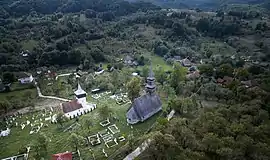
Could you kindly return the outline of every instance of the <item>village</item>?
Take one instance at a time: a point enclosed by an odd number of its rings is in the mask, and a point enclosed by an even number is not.
[[[55,71],[44,68],[39,69],[33,74],[24,72],[15,74],[19,84],[34,87],[36,90],[38,99],[46,99],[58,102],[58,105],[31,110],[24,112],[17,111],[13,112],[4,118],[4,127],[2,127],[1,136],[9,142],[9,137],[20,135],[26,135],[23,148],[26,148],[22,154],[16,155],[15,152],[6,152],[12,155],[4,160],[12,159],[12,157],[25,157],[26,160],[31,152],[31,145],[27,143],[27,139],[41,133],[45,133],[52,136],[49,141],[57,141],[57,143],[69,137],[68,134],[76,133],[85,140],[78,142],[78,138],[73,142],[76,148],[71,148],[67,146],[63,146],[59,153],[54,153],[51,155],[57,157],[66,156],[81,157],[88,156],[91,152],[91,156],[107,158],[115,152],[119,147],[124,145],[131,137],[136,136],[143,132],[147,132],[155,122],[158,117],[161,110],[166,110],[167,102],[164,98],[158,96],[161,92],[156,93],[155,76],[152,66],[156,69],[162,67],[158,64],[152,64],[151,60],[148,69],[144,92],[140,92],[142,96],[132,101],[128,97],[127,92],[121,92],[126,90],[121,88],[118,92],[98,88],[93,86],[91,90],[86,91],[81,85],[86,86],[80,77],[87,77],[89,73],[79,70],[69,73],[63,73],[59,74]],[[72,94],[65,97],[58,97],[54,95],[44,95],[42,89],[56,86],[52,83],[58,83],[58,81],[66,78],[71,78],[76,87]],[[191,62],[189,57],[183,59],[174,56],[171,60],[179,64],[186,69],[186,80],[198,80],[201,76],[196,63]],[[130,55],[121,59],[126,68],[129,68],[129,79],[133,77],[138,77],[142,78],[140,70],[135,71],[139,63]],[[114,66],[105,68],[101,63],[94,72],[89,74],[95,79],[105,74],[112,74],[115,70]],[[213,81],[223,86],[233,81],[232,77],[225,76],[224,78],[219,78]],[[1,80],[1,94],[5,94],[13,91],[9,88],[14,84],[3,84]],[[250,87],[256,83],[252,81],[240,81],[245,87]],[[81,150],[79,146],[89,146],[90,152],[85,155],[85,149]],[[51,134],[59,134],[55,132],[64,132],[56,136]],[[44,83],[44,79],[47,84],[40,85],[39,82]],[[19,142],[10,141],[13,143],[20,143],[23,141]],[[97,111],[102,107],[102,111]],[[66,152],[62,152],[68,149],[70,149]],[[71,143],[65,142],[66,145]],[[168,73],[172,72],[169,69]],[[63,80],[60,84],[64,83]]]

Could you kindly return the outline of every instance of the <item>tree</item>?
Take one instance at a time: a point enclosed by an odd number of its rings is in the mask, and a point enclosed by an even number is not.
[[[169,102],[168,106],[173,109],[177,112],[181,114],[184,113],[189,113],[194,110],[197,106],[196,102],[191,98],[180,98],[178,97],[173,99]]]
[[[68,137],[68,141],[70,145],[74,150],[75,148],[75,151],[77,151],[79,146],[79,144],[81,144],[83,140],[83,136],[82,138],[81,136],[76,134],[77,133],[73,133]]]
[[[139,95],[140,91],[140,87],[141,81],[140,83],[140,78],[136,77],[134,77],[128,82],[127,86],[128,94],[129,99],[133,102],[135,98],[139,97],[140,93]]]
[[[57,114],[56,119],[57,123],[59,123],[62,128],[64,122],[65,122],[67,118],[66,119],[65,115],[61,112]]]
[[[143,159],[153,159],[158,160],[173,159],[177,159],[180,157],[176,157],[177,153],[181,152],[180,147],[176,141],[174,136],[170,134],[162,134],[161,132],[157,132],[153,134],[153,139],[151,143],[152,144],[148,146],[150,147],[145,151],[148,153]]]
[[[166,46],[162,45],[158,46],[154,48],[154,53],[160,56],[163,56],[167,54],[169,50]]]
[[[159,82],[162,86],[166,80],[167,76],[163,68],[162,67],[158,67],[160,68],[155,72],[155,75],[158,83]]]
[[[187,74],[187,69],[181,66],[179,65],[181,64],[175,64],[174,67],[173,71],[170,78],[170,83],[172,87],[176,90],[177,94],[179,93],[179,86],[180,82],[185,80],[186,72]]]
[[[203,65],[199,65],[198,68],[200,72],[200,74],[204,74],[208,76],[212,76],[213,74],[213,65],[209,64],[201,64]]]
[[[236,71],[236,75],[235,76],[241,80],[247,80],[249,76],[249,73],[247,69],[243,68],[238,68]]]
[[[5,111],[6,114],[12,106],[11,105],[9,102],[9,100],[8,102],[5,98],[5,100],[1,100],[0,103],[0,109]]]
[[[3,81],[9,83],[11,83],[16,81],[16,78],[14,74],[10,72],[4,72],[3,75]]]
[[[38,134],[38,135],[33,147],[32,147],[34,151],[34,157],[36,160],[47,159],[48,159],[48,149],[47,151],[48,143],[48,139],[45,135],[44,133],[42,133]]]
[[[231,76],[233,75],[234,70],[230,64],[224,64],[220,65],[217,69],[217,75],[218,77]]]
[[[167,100],[169,100],[169,99],[174,97],[176,94],[174,88],[173,88],[168,84],[164,84],[161,89],[161,91],[165,92],[167,97]]]
[[[118,70],[114,70],[111,75],[111,83],[115,89],[118,89],[120,87],[121,83],[120,74]]]
[[[101,119],[103,119],[103,120],[108,118],[109,116],[110,118],[110,115],[112,112],[110,108],[106,105],[101,107],[98,109],[99,117],[100,115]]]
[[[149,68],[147,66],[143,66],[141,74],[142,77],[144,77],[145,81],[147,77],[149,72]]]

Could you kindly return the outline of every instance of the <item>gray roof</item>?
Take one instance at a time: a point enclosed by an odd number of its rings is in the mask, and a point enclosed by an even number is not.
[[[158,95],[154,94],[146,94],[136,99],[135,99],[132,105],[132,106],[126,114],[128,123],[133,124],[137,123],[140,121],[142,122],[149,118],[156,113],[162,109],[162,104],[160,99]]]

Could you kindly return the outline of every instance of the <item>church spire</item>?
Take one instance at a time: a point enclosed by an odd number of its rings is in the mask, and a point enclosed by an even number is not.
[[[145,87],[146,92],[150,94],[154,93],[156,88],[155,81],[154,73],[152,68],[152,64],[151,62],[149,69],[149,74],[147,78],[147,83]]]
[[[78,81],[78,87],[76,91],[74,92],[76,96],[86,94],[86,93],[81,87],[80,83]]]
[[[152,62],[150,62],[149,72],[149,76],[147,77],[151,78],[154,78],[154,73],[152,67]]]

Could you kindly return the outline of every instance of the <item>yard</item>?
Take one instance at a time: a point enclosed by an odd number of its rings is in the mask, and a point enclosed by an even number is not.
[[[71,133],[74,132],[81,136],[86,137],[96,134],[111,125],[115,124],[120,131],[120,132],[113,135],[114,139],[123,136],[126,140],[121,142],[119,140],[117,145],[111,148],[106,147],[103,140],[101,140],[102,144],[95,146],[87,146],[85,143],[78,147],[81,153],[82,159],[87,159],[92,158],[92,152],[90,152],[90,148],[94,154],[96,159],[106,159],[103,152],[103,148],[109,156],[117,150],[127,142],[127,136],[131,133],[136,137],[141,137],[144,132],[148,130],[152,126],[159,114],[156,115],[151,118],[143,123],[137,124],[132,127],[127,125],[125,115],[128,108],[130,104],[117,105],[115,100],[110,98],[109,95],[105,95],[100,98],[96,100],[89,96],[87,100],[97,104],[97,109],[87,114],[80,117],[78,123],[82,125],[72,131],[63,132],[63,131],[76,122],[74,120],[70,120],[64,124],[61,128],[59,124],[51,124],[50,121],[44,121],[44,117],[41,116],[43,112],[30,113],[19,118],[18,117],[16,121],[19,125],[11,128],[11,134],[7,137],[2,137],[0,147],[0,158],[8,157],[14,155],[24,146],[28,146],[32,144],[36,139],[36,133],[30,135],[29,133],[32,127],[28,124],[22,131],[20,124],[23,123],[25,124],[28,118],[29,121],[34,124],[34,120],[31,120],[34,116],[36,121],[42,118],[42,122],[37,123],[44,123],[39,132],[43,132],[49,140],[48,147],[48,151],[50,155],[55,153],[59,153],[73,150],[70,145],[70,142],[67,140]],[[107,105],[112,111],[112,116],[118,118],[113,120],[111,118],[109,126],[102,127],[99,123],[104,120],[100,116],[98,112],[98,107],[104,106]],[[84,125],[83,122],[87,119],[91,120],[92,124],[90,127]],[[30,157],[32,156],[31,152],[30,150]],[[47,127],[43,127],[47,124]]]

